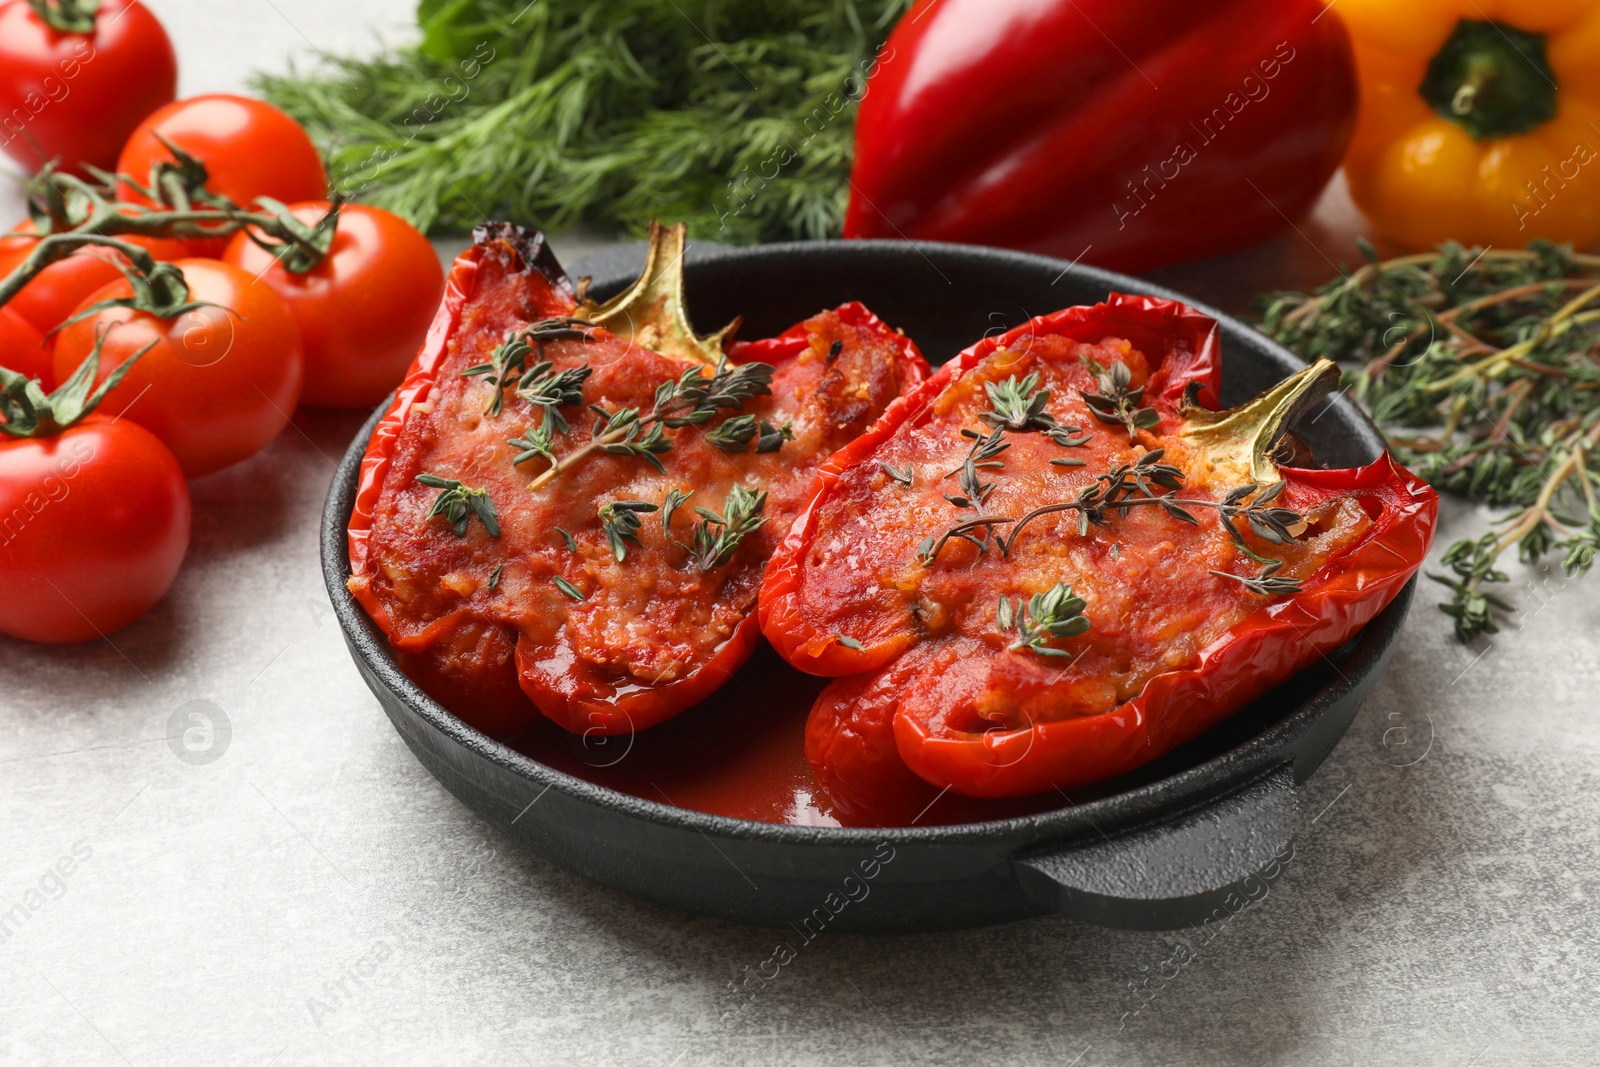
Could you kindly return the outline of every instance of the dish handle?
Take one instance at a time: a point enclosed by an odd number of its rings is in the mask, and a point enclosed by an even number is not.
[[[1091,843],[1045,849],[1014,858],[1015,879],[1026,896],[1046,909],[1099,925],[1126,929],[1165,930],[1227,920],[1266,896],[1293,855],[1300,805],[1291,764],[1286,763],[1233,792],[1172,818]]]

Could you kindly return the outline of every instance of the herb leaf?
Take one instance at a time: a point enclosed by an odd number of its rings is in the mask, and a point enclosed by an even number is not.
[[[756,436],[757,431],[755,415],[742,415],[728,419],[706,434],[707,441],[720,450],[727,452],[745,452],[751,440]]]
[[[906,487],[911,488],[913,484],[913,472],[908,468],[903,470],[895,467],[885,462],[880,462],[880,467],[888,476]]]
[[[535,458],[543,457],[553,463],[555,458],[548,419],[545,424],[535,428],[530,426],[521,437],[509,440],[508,444],[519,450],[513,461],[514,466]]]
[[[786,422],[782,427],[775,427],[767,421],[763,420],[758,423],[758,433],[756,450],[757,454],[766,454],[780,451],[784,443],[795,440],[791,422]]]
[[[644,547],[637,535],[642,525],[640,514],[655,512],[659,507],[646,501],[627,500],[612,502],[598,506],[598,515],[616,561],[620,563],[625,560],[628,543]]]
[[[1080,393],[1093,414],[1102,423],[1124,426],[1128,430],[1130,442],[1136,441],[1139,429],[1152,429],[1159,425],[1160,414],[1152,407],[1140,407],[1145,387],[1131,388],[1131,372],[1126,363],[1119,360],[1109,370],[1090,357],[1085,357],[1085,362],[1096,379],[1099,393],[1084,392]]]
[[[768,494],[764,491],[754,493],[735,483],[730,489],[724,504],[724,515],[697,506],[694,510],[701,520],[695,524],[689,553],[700,571],[707,572],[722,566],[730,560],[745,537],[759,529],[767,521],[763,514]]]
[[[471,516],[476,515],[492,537],[497,538],[501,535],[497,512],[486,490],[472,488],[459,481],[428,473],[416,475],[416,482],[440,491],[426,515],[429,520],[442,516],[458,537],[465,537]]]
[[[1071,653],[1047,644],[1053,640],[1080,635],[1091,628],[1091,621],[1084,613],[1086,601],[1074,595],[1069,584],[1059,583],[1051,589],[1030,597],[1025,604],[1021,597],[1016,598],[1015,605],[1008,597],[1000,596],[997,608],[997,628],[1003,633],[1015,630],[1018,638],[1008,647],[1008,651],[1030,650],[1043,657],[1068,658]]]
[[[662,526],[664,535],[675,544],[689,552],[688,547],[672,537],[671,528],[671,523],[676,511],[680,509],[684,503],[694,495],[692,490],[686,492],[674,489],[668,492],[661,507]]]

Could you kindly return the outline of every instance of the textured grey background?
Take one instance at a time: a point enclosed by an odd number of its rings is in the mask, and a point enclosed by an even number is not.
[[[1560,1065],[1597,1062],[1600,968],[1593,900],[1600,892],[1600,746],[1599,579],[1569,585],[1556,574],[1516,571],[1519,625],[1475,649],[1454,646],[1427,587],[1382,684],[1307,792],[1309,824],[1289,870],[1266,899],[1214,933],[1128,934],[1051,920],[963,933],[887,938],[824,935],[730,1020],[729,984],[772,954],[774,934],[675,914],[598,888],[514,849],[454,801],[409,756],[348,660],[319,584],[313,531],[331,470],[361,417],[304,413],[265,455],[195,484],[195,544],[173,592],[148,618],[103,643],[56,651],[0,640],[0,909],[40,901],[18,933],[0,936],[0,1063],[95,1065],[903,1063]],[[237,88],[250,67],[280,68],[292,51],[370,48],[375,28],[401,35],[410,5],[382,0],[150,0],[179,40],[186,92]],[[1354,219],[1338,187],[1299,232],[1223,262],[1165,272],[1160,279],[1235,309],[1261,288],[1318,281],[1353,256]],[[172,715],[193,699],[221,707],[233,731],[221,758],[203,766],[177,759],[167,740]],[[1479,530],[1484,518],[1456,506],[1446,511],[1447,537]],[[89,857],[59,883],[46,873],[75,849]],[[569,261],[593,243],[557,241]]]

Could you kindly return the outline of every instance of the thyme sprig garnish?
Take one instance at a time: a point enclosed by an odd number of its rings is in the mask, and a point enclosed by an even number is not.
[[[666,439],[663,425],[658,422],[650,424],[647,431],[636,408],[625,408],[612,412],[599,405],[590,405],[597,417],[592,436],[592,447],[611,455],[635,457],[644,460],[660,473],[666,469],[659,456],[672,450],[672,443]],[[555,471],[553,466],[547,475]]]
[[[1055,658],[1070,658],[1072,653],[1052,646],[1047,642],[1079,635],[1091,629],[1091,620],[1083,613],[1087,605],[1083,598],[1074,595],[1070,584],[1059,583],[1050,590],[1030,597],[1026,602],[1019,595],[1014,602],[1006,595],[998,599],[996,625],[1001,634],[1015,631],[1017,637],[1007,651],[1029,650],[1040,656]]]
[[[416,481],[420,484],[440,491],[425,517],[429,520],[442,516],[457,537],[465,537],[471,517],[476,515],[490,535],[495,538],[500,537],[500,527],[496,510],[487,490],[470,487],[458,480],[446,478],[430,473],[416,475]]]
[[[512,462],[516,465],[541,457],[555,463],[554,442],[548,424],[536,427],[530,426],[521,437],[511,439],[506,442],[519,451]]]
[[[701,506],[693,509],[698,518],[692,527],[689,542],[679,541],[672,533],[672,519],[693,495],[693,491],[669,490],[661,505],[639,500],[613,501],[597,507],[600,521],[615,559],[620,563],[626,559],[628,544],[644,548],[639,535],[643,526],[641,516],[660,511],[662,536],[684,552],[698,570],[708,572],[726,564],[737,551],[744,538],[762,527],[766,521],[764,514],[767,498],[766,491],[752,491],[736,484],[731,486],[723,505],[723,515]]]
[[[973,441],[960,467],[944,476],[958,478],[960,495],[942,494],[949,503],[962,510],[970,509],[979,512],[978,518],[959,523],[946,532],[935,548],[933,537],[926,538],[919,546],[919,554],[926,558],[930,550],[935,558],[945,541],[953,537],[969,541],[979,548],[980,553],[985,553],[994,534],[994,526],[983,513],[983,507],[997,483],[983,481],[981,470],[1002,468],[1003,462],[996,458],[1010,447],[1002,427],[997,427],[987,434],[981,434],[965,427],[960,433]]]
[[[1346,385],[1388,432],[1398,458],[1442,491],[1506,510],[1499,533],[1457,540],[1444,554],[1447,575],[1433,575],[1453,593],[1441,606],[1462,642],[1497,632],[1497,618],[1515,611],[1512,601],[1485,588],[1510,581],[1497,562],[1512,549],[1530,565],[1557,551],[1568,575],[1584,574],[1594,563],[1597,531],[1593,509],[1600,492],[1600,470],[1594,452],[1600,445],[1600,256],[1576,254],[1570,248],[1536,240],[1521,250],[1442,245],[1435,251],[1381,261],[1367,245],[1367,264],[1311,293],[1276,293],[1264,298],[1263,331],[1306,357],[1323,356],[1346,363]]]
[[[1108,369],[1091,357],[1086,356],[1083,361],[1096,379],[1099,392],[1079,391],[1092,414],[1102,423],[1124,426],[1128,432],[1130,442],[1136,441],[1139,429],[1152,429],[1159,425],[1160,415],[1154,407],[1141,407],[1145,387],[1131,388],[1131,371],[1125,362],[1118,361]]]
[[[564,433],[569,428],[557,409],[562,406],[582,403],[582,386],[593,371],[587,365],[554,373],[552,364],[544,359],[544,344],[549,341],[566,340],[594,341],[593,323],[570,317],[558,317],[540,321],[522,329],[509,332],[485,362],[471,366],[461,372],[461,377],[485,377],[492,388],[484,413],[495,417],[502,412],[505,388],[515,385],[519,396],[545,411],[545,428]],[[537,362],[530,367],[527,360],[537,350]]]
[[[665,436],[664,430],[704,425],[722,412],[739,410],[753,397],[769,395],[774,368],[769,364],[755,362],[732,365],[723,360],[708,377],[703,367],[691,367],[678,378],[660,383],[648,414],[632,407],[611,411],[598,404],[589,405],[598,417],[591,441],[558,460],[529,483],[529,490],[534,492],[598,452],[642,458],[661,471],[664,467],[658,457],[672,450],[671,442]]]
[[[1080,447],[1092,439],[1081,428],[1061,423],[1045,410],[1052,393],[1038,388],[1039,374],[1034,372],[1019,380],[1015,375],[1003,382],[987,382],[984,387],[993,409],[978,416],[987,426],[1016,433],[1034,431],[1044,433],[1055,443],[1064,447]]]
[[[1293,540],[1298,529],[1303,528],[1305,517],[1291,509],[1273,506],[1286,486],[1281,480],[1266,487],[1253,483],[1238,487],[1225,494],[1223,501],[1215,505],[1224,528],[1239,550],[1257,562],[1268,565],[1279,562],[1258,555],[1248,547],[1237,525],[1237,520],[1243,519],[1256,536],[1274,545],[1283,545]]]
[[[1080,513],[1080,535],[1086,535],[1091,524],[1103,525],[1109,522],[1108,513],[1119,508],[1123,514],[1138,501],[1131,498],[1141,495],[1147,503],[1160,502],[1178,518],[1191,522],[1195,520],[1170,497],[1157,497],[1150,486],[1172,489],[1181,488],[1183,473],[1179,468],[1159,463],[1165,450],[1156,448],[1132,462],[1117,465],[1081,489],[1075,499],[1046,505],[1018,518],[999,515],[981,514],[976,518],[957,523],[938,536],[926,538],[919,546],[918,555],[925,566],[932,566],[950,539],[961,538],[977,545],[981,554],[985,551],[994,526],[1009,525],[1013,527],[1010,536],[992,535],[1003,556],[1008,556],[1023,526],[1042,515],[1074,509]],[[971,535],[978,528],[985,531],[981,538]]]
[[[625,561],[628,543],[641,548],[645,547],[637,536],[642,526],[641,514],[653,513],[659,510],[657,505],[645,501],[633,500],[609,502],[598,507],[599,518],[615,559],[619,563]]]
[[[563,595],[576,602],[583,602],[587,599],[584,593],[565,579],[559,576],[552,576],[552,582]]]
[[[727,419],[706,434],[707,441],[723,452],[738,453],[747,451],[752,440],[756,442],[756,453],[765,454],[779,451],[784,443],[794,439],[792,423],[786,423],[781,427],[776,427],[765,420],[759,420],[753,415],[739,415]]]
[[[694,494],[693,490],[685,491],[674,489],[668,492],[663,502],[661,510],[661,518],[663,533],[665,537],[687,550],[687,547],[675,541],[672,536],[671,525],[674,515]]]
[[[1243,576],[1217,569],[1211,569],[1208,573],[1238,582],[1250,591],[1262,596],[1287,595],[1301,591],[1302,583],[1297,579],[1279,577],[1278,573],[1284,565],[1284,560],[1266,560],[1259,574],[1254,576]],[[1250,553],[1253,558],[1260,560],[1262,558]]]
[[[931,567],[950,540],[967,539],[985,553],[991,539],[1003,557],[1009,557],[1026,525],[1047,514],[1071,511],[1079,513],[1079,536],[1086,536],[1091,526],[1110,524],[1113,515],[1126,516],[1132,507],[1158,506],[1175,519],[1197,526],[1198,521],[1188,508],[1214,509],[1226,534],[1244,555],[1271,568],[1260,577],[1245,583],[1264,595],[1298,591],[1298,581],[1274,577],[1283,564],[1251,551],[1238,524],[1242,520],[1259,538],[1278,545],[1289,543],[1306,521],[1302,514],[1275,504],[1285,487],[1282,481],[1269,486],[1250,484],[1232,489],[1219,501],[1177,497],[1175,493],[1183,487],[1185,473],[1177,466],[1161,463],[1166,450],[1153,449],[1132,462],[1118,464],[1082,488],[1074,499],[1041,506],[1018,518],[990,513],[957,523],[938,536],[925,538],[917,550],[922,565]],[[999,526],[1010,526],[1007,534],[992,533]]]
[[[744,539],[765,524],[764,510],[767,502],[766,491],[753,492],[736,484],[731,486],[723,505],[724,515],[699,506],[693,509],[699,519],[693,527],[689,544],[672,538],[670,527],[671,516],[693,493],[669,492],[663,511],[663,526],[667,536],[686,553],[700,571],[708,572],[724,565],[731,559]]]
[[[945,476],[957,475],[961,495],[943,494],[946,500],[959,509],[980,509],[994,490],[996,483],[983,481],[980,470],[1003,468],[1003,463],[997,457],[1012,446],[1006,441],[1004,430],[999,427],[984,435],[963,427],[961,434],[973,442],[960,467]]]

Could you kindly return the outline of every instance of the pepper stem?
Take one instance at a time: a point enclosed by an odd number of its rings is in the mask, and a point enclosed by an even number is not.
[[[724,359],[723,344],[741,324],[738,318],[710,336],[698,337],[689,321],[683,291],[683,266],[687,229],[683,223],[669,228],[651,221],[645,269],[637,281],[625,291],[604,304],[585,303],[576,316],[607,329],[615,335],[662,354],[692,359],[714,368]]]
[[[1418,92],[1440,116],[1464,128],[1476,141],[1498,139],[1529,133],[1553,119],[1557,110],[1557,83],[1548,60],[1546,36],[1496,22],[1461,19],[1430,62]]]
[[[1278,468],[1273,458],[1284,435],[1292,424],[1316,403],[1336,390],[1340,381],[1340,371],[1332,361],[1321,359],[1242,406],[1222,412],[1191,408],[1185,412],[1186,425],[1180,434],[1215,457],[1230,457],[1241,467],[1249,470],[1251,480],[1259,484],[1272,484],[1279,480]]]

